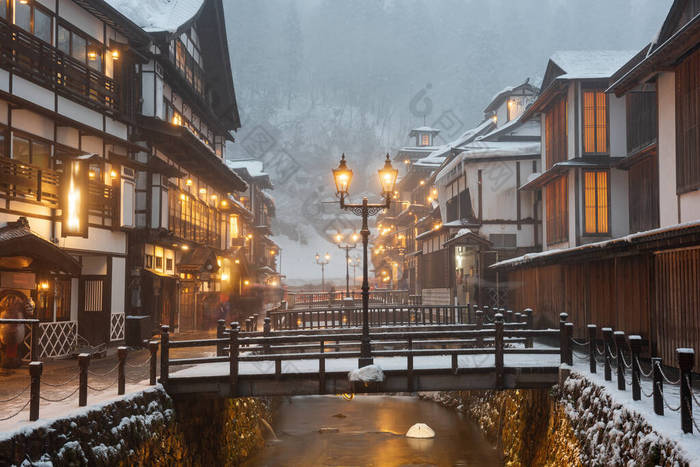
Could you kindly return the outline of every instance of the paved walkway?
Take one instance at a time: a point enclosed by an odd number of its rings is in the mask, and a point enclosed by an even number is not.
[[[41,383],[40,419],[55,418],[78,408],[78,362],[76,358],[44,361]],[[24,365],[16,369],[0,369],[0,420],[17,413],[14,417],[0,421],[0,433],[16,429],[29,423],[29,386],[30,380],[28,367]],[[117,346],[108,348],[106,357],[91,359],[88,380],[88,404],[117,397]],[[148,387],[150,372],[150,352],[146,349],[129,349],[125,370],[127,394],[143,390]],[[206,347],[182,349],[171,349],[171,358],[208,356],[215,355],[215,348]],[[173,334],[172,338],[176,340],[210,338],[215,336],[215,331]],[[158,374],[160,373],[159,364],[160,357],[158,357]]]

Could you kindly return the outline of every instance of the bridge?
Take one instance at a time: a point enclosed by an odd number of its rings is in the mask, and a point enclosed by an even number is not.
[[[221,397],[436,391],[476,389],[547,388],[558,381],[559,364],[572,361],[570,340],[573,327],[562,321],[559,329],[531,329],[531,312],[515,313],[503,310],[473,310],[467,307],[400,306],[376,307],[371,310],[370,340],[374,361],[383,371],[382,381],[351,381],[348,374],[357,368],[360,355],[361,328],[357,326],[361,309],[313,309],[269,313],[261,332],[249,324],[244,331],[234,322],[228,330],[220,322],[216,338],[193,340],[171,340],[168,327],[163,325],[161,337],[161,381],[171,396],[206,395]],[[193,358],[170,358],[170,349],[209,347],[213,355]]]

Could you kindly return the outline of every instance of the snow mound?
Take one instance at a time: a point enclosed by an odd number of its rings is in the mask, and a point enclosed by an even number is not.
[[[410,427],[405,436],[408,438],[435,438],[435,432],[427,425],[423,423],[417,423]]]
[[[384,374],[382,370],[379,366],[375,365],[369,365],[364,367],[350,371],[348,375],[350,381],[373,382],[384,382]]]

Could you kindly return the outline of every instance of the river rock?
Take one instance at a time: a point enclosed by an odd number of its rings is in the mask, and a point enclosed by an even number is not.
[[[377,365],[369,365],[358,369],[353,370],[349,373],[348,377],[351,382],[384,382],[384,374],[381,368]]]
[[[428,438],[435,438],[435,432],[427,425],[423,423],[417,423],[410,427],[405,436],[408,438],[419,438],[423,439]]]

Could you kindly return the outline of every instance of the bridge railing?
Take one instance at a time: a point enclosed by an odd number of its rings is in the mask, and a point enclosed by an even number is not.
[[[220,323],[216,339],[170,341],[168,326],[162,327],[161,379],[167,386],[171,366],[177,366],[219,362],[229,362],[230,395],[236,395],[240,363],[269,361],[275,364],[274,376],[278,378],[282,375],[282,362],[290,360],[318,360],[319,392],[325,393],[325,363],[327,359],[360,358],[360,347],[362,334],[358,328],[294,331],[271,331],[270,319],[266,318],[263,332],[242,332],[235,321],[227,331]],[[455,374],[459,372],[458,359],[459,355],[493,355],[497,387],[503,387],[504,369],[504,354],[516,353],[525,354],[561,354],[562,363],[567,358],[560,348],[567,347],[561,340],[567,336],[556,329],[527,330],[527,322],[505,322],[502,314],[495,312],[492,323],[479,323],[431,329],[419,327],[408,329],[404,327],[392,328],[372,328],[369,335],[372,347],[372,354],[376,357],[406,357],[407,364],[406,371],[412,382],[414,358],[422,356],[450,356],[452,370]],[[170,359],[169,352],[170,348],[200,347],[216,347],[216,356]],[[536,338],[560,341],[560,346],[533,348],[531,341]],[[525,345],[521,347],[513,347],[516,343]]]
[[[362,299],[361,290],[350,290],[349,295],[343,290],[329,292],[320,292],[314,291],[306,292],[302,291],[298,292],[288,292],[286,296],[289,308],[331,307],[337,304],[343,304],[347,297],[352,298],[353,303],[360,304]],[[371,290],[369,293],[369,302],[373,304],[409,304],[409,294],[408,290]]]

